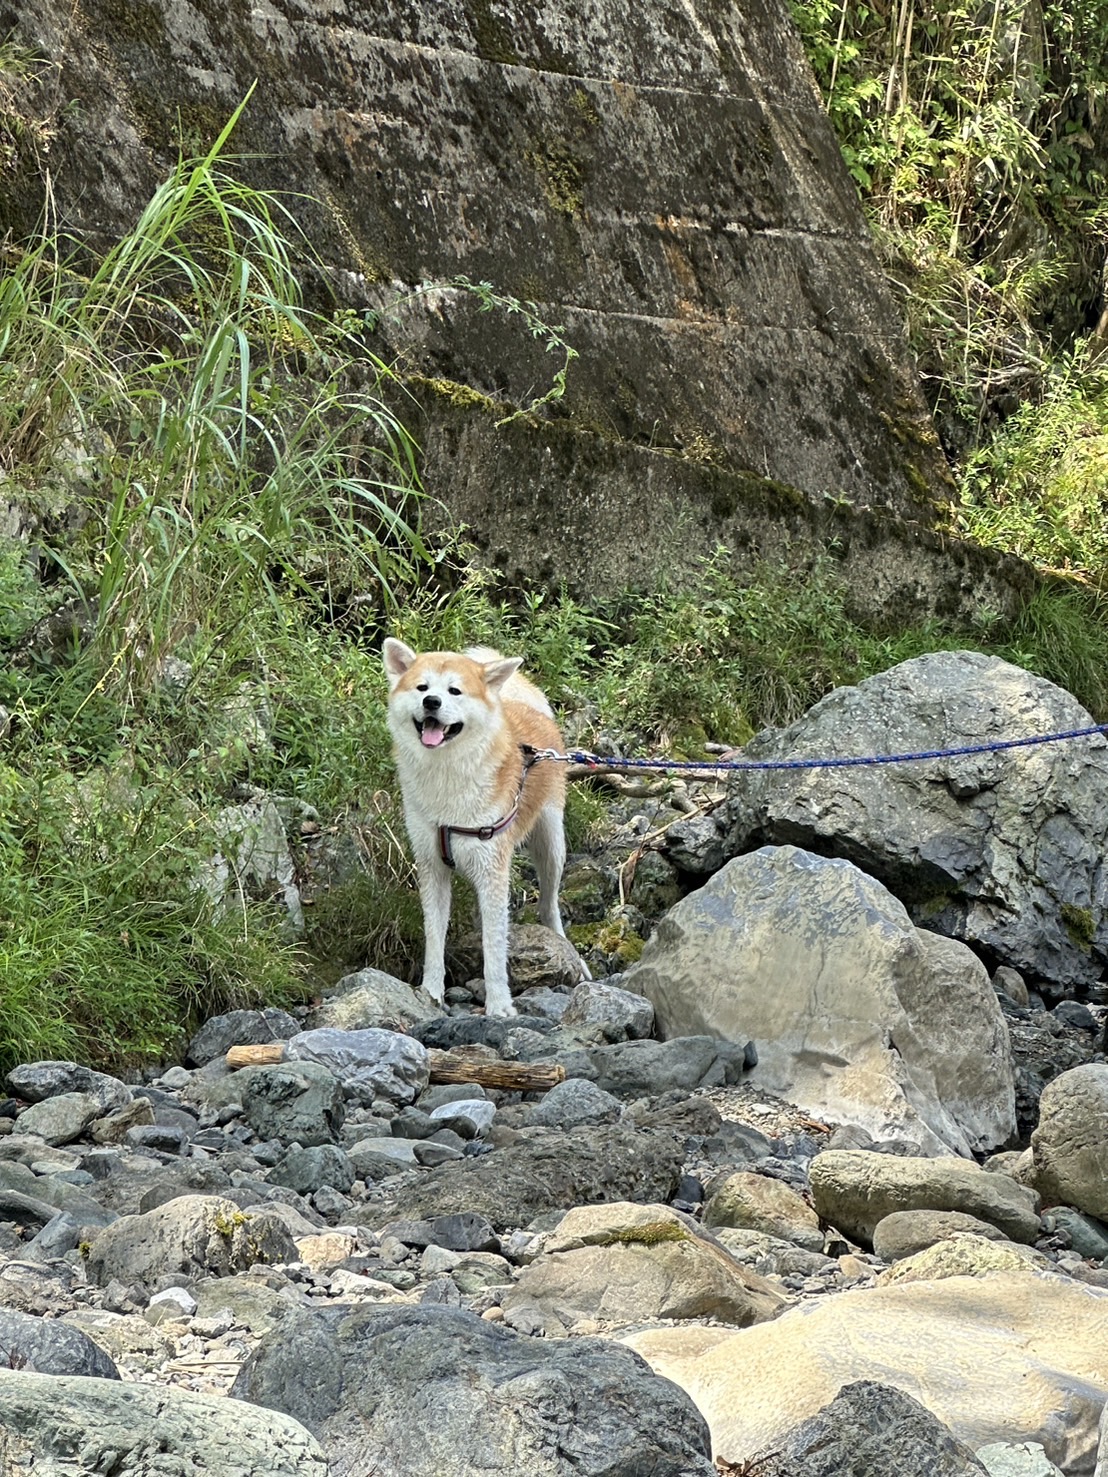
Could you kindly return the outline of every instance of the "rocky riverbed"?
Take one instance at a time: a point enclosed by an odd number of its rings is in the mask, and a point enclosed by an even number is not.
[[[399,980],[362,970],[306,1021],[277,1011],[236,1013],[206,1023],[182,1065],[131,1085],[71,1063],[30,1063],[10,1073],[0,1132],[0,1417],[6,1473],[182,1472],[427,1474],[489,1472],[641,1474],[760,1473],[1092,1473],[1108,1376],[1108,1207],[1090,1151],[1108,1138],[1108,1072],[1092,1035],[1043,1010],[1021,1013],[1022,1057],[1060,1035],[1082,1061],[1047,1087],[1033,1145],[984,1160],[930,1155],[818,1117],[751,1083],[753,1049],[706,1038],[651,1039],[643,998],[609,983],[531,988],[515,1021],[491,1021],[461,1006],[445,1018]],[[433,1084],[427,1042],[469,1065],[543,1057],[575,1074],[541,1094]],[[284,1040],[283,1061],[234,1071],[225,1062],[232,1045]],[[345,1068],[321,1064],[335,1036],[334,1014],[345,1013]],[[828,1467],[815,1431],[851,1447],[851,1465]],[[860,1457],[850,1431],[880,1432]],[[1044,1215],[1040,1180],[1054,1190]]]

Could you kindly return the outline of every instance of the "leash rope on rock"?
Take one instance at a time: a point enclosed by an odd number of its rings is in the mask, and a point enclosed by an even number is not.
[[[941,749],[850,757],[825,757],[805,759],[695,761],[663,759],[610,757],[579,750],[534,749],[529,746],[521,746],[537,760],[543,759],[605,770],[634,769],[665,773],[770,770],[806,770],[874,766],[987,754],[1108,734],[1108,723],[1042,735]]]

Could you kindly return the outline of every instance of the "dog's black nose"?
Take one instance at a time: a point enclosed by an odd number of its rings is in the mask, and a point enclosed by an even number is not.
[[[436,712],[442,707],[442,700],[440,697],[428,694],[423,698],[423,707],[426,712]]]

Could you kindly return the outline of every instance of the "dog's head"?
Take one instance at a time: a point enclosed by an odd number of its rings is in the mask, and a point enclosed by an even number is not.
[[[487,662],[461,653],[433,652],[418,655],[401,641],[391,637],[384,642],[383,661],[389,684],[389,723],[397,743],[426,750],[440,750],[467,732],[472,736],[486,732],[499,722],[500,692],[519,667],[522,659],[498,657]]]

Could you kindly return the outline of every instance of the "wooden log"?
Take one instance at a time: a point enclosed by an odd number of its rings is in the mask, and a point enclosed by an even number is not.
[[[530,1063],[498,1060],[494,1061],[467,1060],[444,1051],[431,1050],[429,1054],[431,1059],[430,1080],[432,1084],[473,1084],[488,1088],[521,1091],[545,1091],[565,1080],[566,1072],[562,1063]]]
[[[226,1055],[226,1064],[231,1070],[250,1066],[278,1064],[285,1060],[285,1044],[281,1042],[236,1046],[229,1049]]]
[[[522,1062],[471,1060],[444,1051],[430,1050],[430,1082],[434,1084],[473,1084],[488,1088],[518,1091],[545,1091],[566,1079],[565,1067],[559,1063],[526,1063]],[[232,1047],[226,1054],[226,1065],[231,1069],[262,1065],[278,1064],[286,1059],[285,1044],[278,1042]]]

